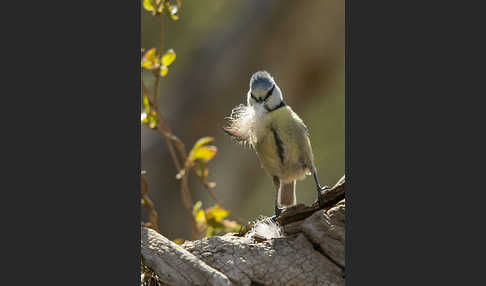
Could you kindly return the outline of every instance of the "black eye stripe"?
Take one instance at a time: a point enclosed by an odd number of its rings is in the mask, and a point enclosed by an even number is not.
[[[262,102],[267,100],[269,96],[271,96],[274,90],[275,86],[274,84],[271,89],[267,92],[267,95],[263,98],[259,98],[255,97],[252,93],[250,93],[251,97],[252,98],[256,101],[258,102]]]
[[[266,101],[269,96],[273,93],[275,86],[274,84],[270,90],[269,90],[267,94],[263,100],[264,101]]]

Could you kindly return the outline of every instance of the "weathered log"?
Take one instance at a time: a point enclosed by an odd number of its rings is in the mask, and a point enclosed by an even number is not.
[[[142,227],[141,234],[141,253],[145,263],[156,273],[162,281],[172,285],[188,286],[193,285],[232,285],[228,278],[223,274],[209,266],[186,250],[181,247],[150,228]]]
[[[151,229],[142,228],[142,255],[146,264],[165,282],[172,285],[337,285],[345,285],[345,258],[345,201],[344,197],[345,181],[344,176],[335,186],[324,193],[326,206],[320,210],[315,203],[312,207],[297,205],[283,212],[279,219],[284,235],[280,237],[263,239],[254,235],[239,236],[235,234],[216,236],[194,241],[187,241],[180,247]]]

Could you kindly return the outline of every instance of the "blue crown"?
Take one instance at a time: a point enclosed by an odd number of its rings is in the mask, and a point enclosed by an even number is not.
[[[273,87],[274,83],[274,81],[272,77],[268,72],[264,71],[258,71],[252,75],[250,82],[250,89],[253,90],[259,89],[263,90],[267,90]]]

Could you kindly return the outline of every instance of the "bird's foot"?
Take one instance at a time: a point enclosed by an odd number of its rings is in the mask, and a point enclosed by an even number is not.
[[[270,218],[275,222],[276,220],[280,215],[282,211],[282,209],[278,207],[277,203],[275,203],[275,215]]]
[[[324,191],[328,189],[330,189],[330,187],[326,186],[321,186],[323,187],[318,187],[317,192],[317,199],[319,208],[323,208],[324,206],[324,201],[322,193],[322,191]]]

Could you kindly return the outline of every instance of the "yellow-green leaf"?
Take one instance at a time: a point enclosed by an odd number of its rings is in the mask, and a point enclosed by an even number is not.
[[[203,137],[198,140],[190,152],[187,159],[186,166],[192,166],[194,161],[198,160],[205,163],[212,159],[217,151],[217,148],[214,146],[203,146],[215,140],[213,137]],[[197,168],[196,172],[198,173],[198,176],[203,176],[203,174],[208,172],[203,170],[206,168],[202,165],[201,168]]]
[[[161,61],[162,65],[166,66],[167,67],[175,60],[176,56],[176,54],[173,49],[169,49],[162,57]]]
[[[168,67],[164,66],[162,66],[160,70],[160,73],[162,77],[165,77],[167,75],[168,71]]]
[[[190,160],[200,160],[205,163],[209,161],[213,158],[217,151],[217,147],[213,146],[203,146],[198,148],[192,152],[191,150]]]
[[[166,3],[165,1],[165,5],[167,9],[164,10],[164,13],[170,17],[171,19],[175,21],[179,19],[179,17],[175,14],[178,12],[178,8],[177,5],[171,5],[168,0]]]
[[[158,120],[155,112],[151,111],[153,112],[151,112],[147,114],[148,126],[153,129],[155,129],[157,126]]]
[[[141,66],[144,68],[151,70],[159,66],[156,54],[156,49],[154,48],[152,48],[145,53],[142,59]]]
[[[149,49],[145,54],[144,57],[145,58],[150,61],[152,61],[152,62],[156,60],[156,49],[154,48]]]
[[[216,203],[216,205],[206,210],[206,216],[208,220],[212,218],[217,222],[219,222],[229,215],[229,212],[226,210],[222,208],[220,208]]]
[[[173,240],[173,242],[179,245],[182,245],[183,244],[185,240],[181,238],[177,238]]]
[[[142,101],[143,107],[145,112],[148,113],[150,110],[149,100],[147,95],[146,94],[142,92]]]
[[[193,215],[195,216],[197,212],[201,207],[202,206],[202,202],[200,201],[198,201],[194,204],[193,209]]]
[[[154,69],[154,65],[147,61],[143,60],[141,64],[141,67],[149,70],[153,70]]]
[[[206,237],[214,236],[216,231],[214,230],[213,226],[209,225],[208,226],[206,232]]]
[[[214,141],[214,138],[212,137],[202,137],[204,138],[200,138],[195,144],[193,148],[193,150],[197,149],[202,146],[206,144]]]
[[[146,114],[146,112],[142,112],[141,115],[141,122],[144,124],[148,124],[147,112]]]
[[[196,213],[195,218],[196,222],[201,223],[205,223],[206,220],[205,213],[203,210],[200,210]]]
[[[151,0],[143,0],[143,7],[148,11],[155,15],[155,8]]]

